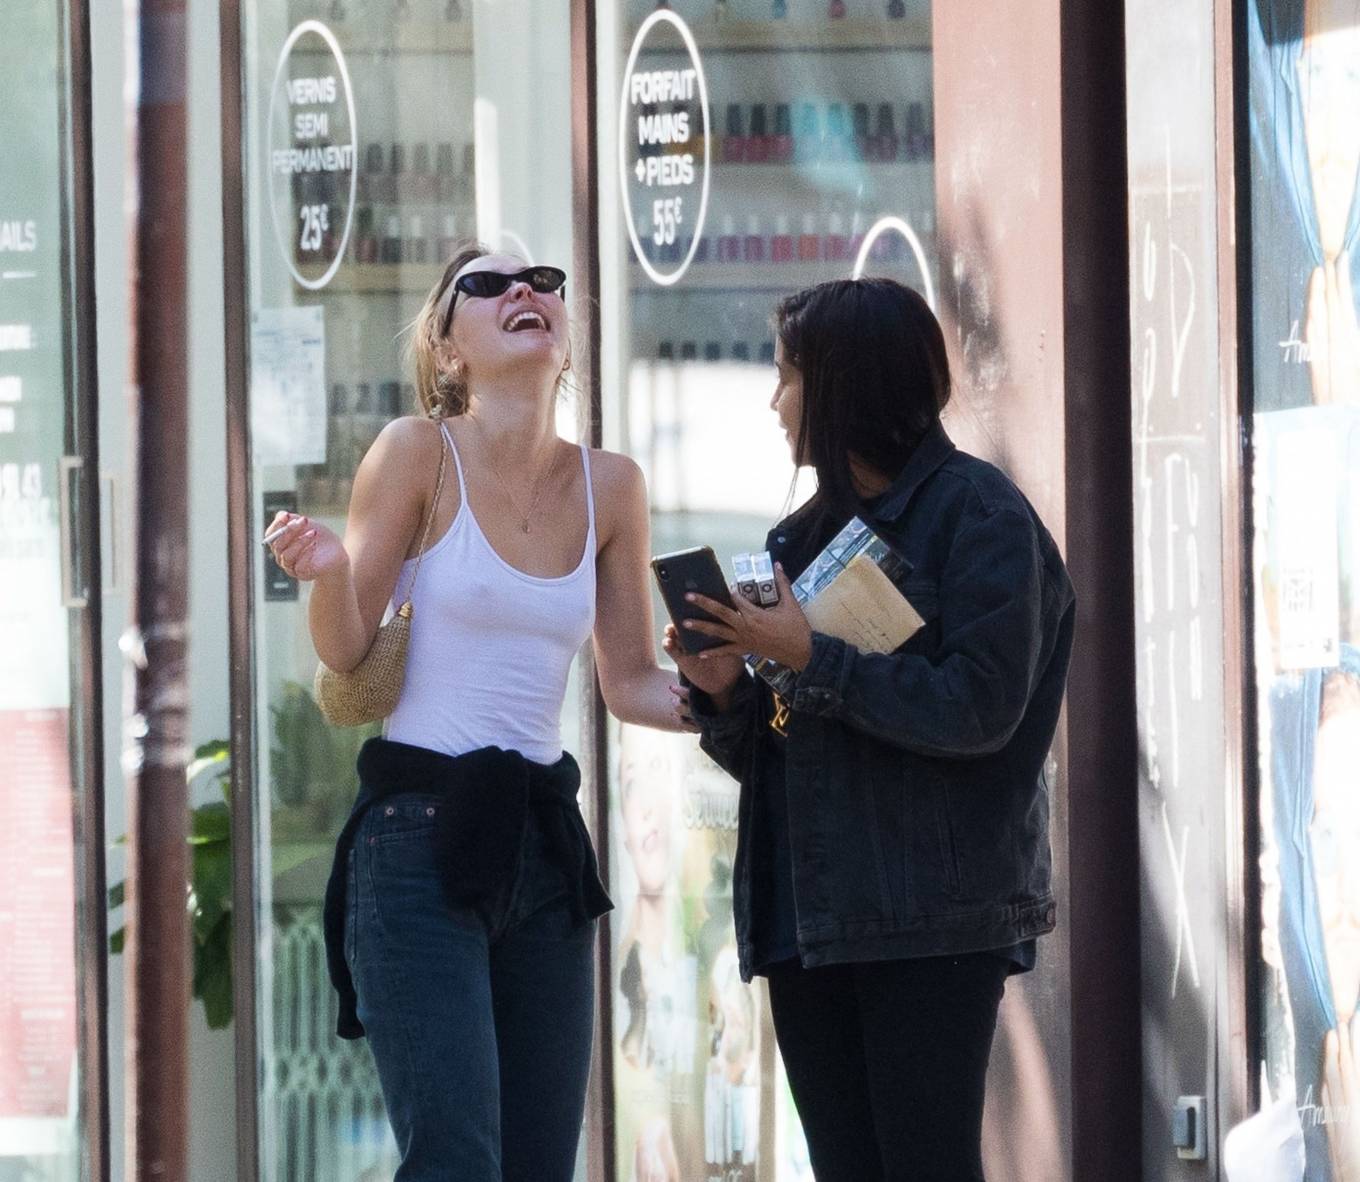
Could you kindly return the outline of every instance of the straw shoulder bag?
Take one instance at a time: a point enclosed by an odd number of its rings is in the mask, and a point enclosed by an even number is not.
[[[387,718],[396,707],[403,687],[413,612],[412,595],[442,491],[448,446],[440,430],[440,458],[435,493],[426,518],[413,572],[404,601],[394,615],[378,629],[368,651],[358,665],[348,673],[337,672],[319,661],[314,680],[314,697],[325,719],[335,726],[357,726]]]

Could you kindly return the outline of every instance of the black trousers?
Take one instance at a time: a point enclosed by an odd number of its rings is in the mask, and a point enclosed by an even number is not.
[[[807,1140],[815,1178],[824,1182],[983,1182],[980,1142],[987,1065],[1008,964],[992,952],[966,955],[803,968],[793,961],[770,969],[768,983],[775,1034]]]

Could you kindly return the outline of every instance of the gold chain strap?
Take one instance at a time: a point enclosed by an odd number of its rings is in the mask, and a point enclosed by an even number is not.
[[[402,607],[409,607],[430,532],[440,501],[445,477],[446,463],[449,444],[445,434],[445,429],[441,421],[439,428],[440,458],[435,493],[426,518],[417,555],[416,562]]]

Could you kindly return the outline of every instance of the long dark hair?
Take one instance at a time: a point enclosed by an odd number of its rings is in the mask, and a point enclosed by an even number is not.
[[[822,515],[846,517],[857,511],[859,502],[852,476],[851,455],[890,478],[896,476],[928,430],[936,423],[952,392],[943,331],[925,299],[914,290],[885,277],[830,281],[804,290],[779,303],[774,324],[787,359],[801,374],[803,391],[797,450],[815,469],[819,486],[814,501]]]

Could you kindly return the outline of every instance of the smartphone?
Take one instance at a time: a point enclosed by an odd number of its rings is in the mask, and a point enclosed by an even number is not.
[[[722,645],[725,641],[682,627],[685,618],[713,620],[714,616],[685,600],[686,593],[695,592],[729,606],[734,606],[727,582],[711,547],[702,546],[657,556],[652,559],[651,566],[670,617],[676,627],[681,647],[687,652],[694,653]]]

